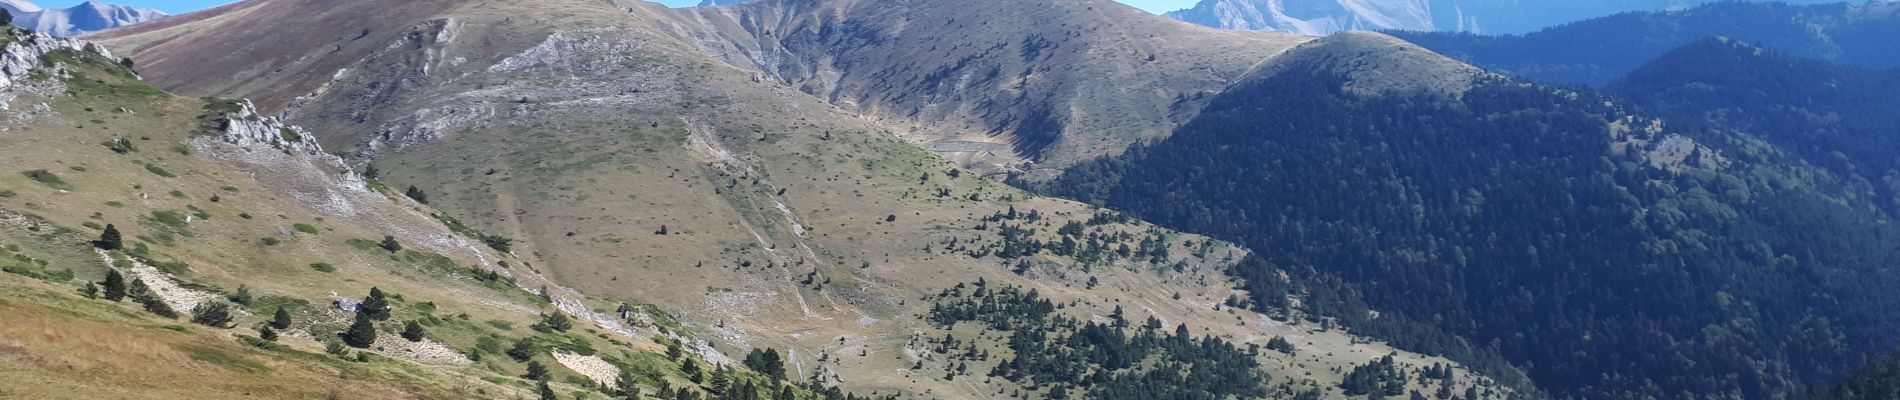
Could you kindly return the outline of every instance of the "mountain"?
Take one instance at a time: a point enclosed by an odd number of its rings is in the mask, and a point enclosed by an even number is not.
[[[1137,111],[1143,124],[1162,123],[1191,108],[1198,90],[1215,90],[1302,37],[1219,31],[1174,22],[1104,1],[1020,2],[998,0],[965,7],[839,0],[757,2],[717,9],[673,9],[646,2],[608,3],[590,0],[353,2],[260,0],[103,33],[97,38],[137,62],[141,76],[186,95],[253,98],[261,112],[307,128],[316,142],[402,197],[423,201],[461,235],[507,248],[508,265],[597,300],[586,305],[618,324],[659,327],[693,339],[699,359],[772,375],[773,365],[791,382],[815,382],[861,394],[970,398],[1035,397],[1067,392],[1098,397],[1287,397],[1339,390],[1347,371],[1439,371],[1431,381],[1386,379],[1379,384],[1394,390],[1477,392],[1499,399],[1520,391],[1486,374],[1442,357],[1404,351],[1329,325],[1235,308],[1248,302],[1229,272],[1249,252],[1242,247],[1124,217],[1115,211],[1023,192],[914,144],[968,119],[972,138],[1021,124],[1012,104],[1046,104],[1068,120],[1089,121],[1099,113]],[[1228,59],[1173,60],[1207,50],[1170,49],[1151,33],[1232,46]],[[958,33],[984,22],[1046,32],[1046,40]],[[1083,40],[1084,22],[1111,17],[1135,19],[1099,25],[1125,35]],[[690,395],[720,390],[710,378],[665,380]],[[970,75],[968,90],[924,78],[941,69],[946,76]],[[898,60],[934,41],[945,55]],[[669,377],[687,377],[686,367],[669,361],[654,368]],[[883,61],[819,47],[853,45]],[[939,99],[897,92],[941,85]],[[1079,75],[1097,72],[1139,78],[1119,83]],[[1141,111],[1107,95],[1122,93],[1140,104],[1162,107]],[[626,340],[637,347],[664,348],[666,341]],[[649,312],[614,314],[620,301]],[[768,348],[783,362],[746,356]],[[1031,21],[1072,21],[1034,27]]]
[[[632,0],[619,5],[626,17],[673,37],[667,43],[683,43],[732,67],[795,89],[854,113],[874,117],[907,140],[982,172],[1051,176],[1070,163],[1120,151],[1135,142],[1163,136],[1202,101],[1263,59],[1307,39],[1290,34],[1227,32],[1175,23],[1111,1],[997,2],[990,8],[960,7],[955,3],[783,0],[754,2],[726,8],[663,9]],[[187,54],[169,49],[194,46],[201,50],[174,59],[142,56],[140,45],[133,55],[161,86],[199,95],[242,93],[251,85],[270,83],[269,74],[296,74],[297,68],[253,68],[240,62],[208,69],[193,60],[233,58],[223,47],[173,41],[151,46],[168,54]],[[333,45],[338,54],[282,59],[289,62],[321,64],[290,86],[267,84],[255,98],[264,108],[273,110],[327,82],[339,66],[328,62],[359,59],[377,48],[348,36],[360,32],[339,28],[316,35],[261,39],[272,42],[299,41],[291,46],[229,44],[267,49]],[[274,13],[279,11],[244,6],[231,13],[186,16],[209,22],[242,13]],[[379,25],[370,29],[370,36],[400,28]],[[154,32],[167,25],[152,25],[144,30]]]
[[[586,296],[552,282],[506,250],[508,242],[474,234],[441,212],[392,190],[373,176],[324,151],[312,131],[260,114],[248,101],[176,97],[143,83],[110,52],[94,43],[8,28],[0,96],[6,100],[0,198],[0,313],[6,381],[6,396],[29,398],[228,398],[266,392],[290,398],[533,397],[538,385],[566,397],[604,385],[653,391],[687,382],[686,370],[721,357],[688,332],[668,330],[672,320],[656,308],[637,303],[614,315],[615,301]],[[846,399],[834,390],[795,383],[782,390],[807,398]],[[721,380],[765,383],[777,394],[781,386],[757,372],[721,370]],[[681,347],[679,354],[665,355],[667,345]]]
[[[1613,0],[1538,2],[1511,0],[1202,0],[1192,7],[1167,13],[1170,17],[1193,23],[1226,29],[1283,31],[1318,36],[1349,30],[1389,30],[1463,32],[1489,34],[1524,34],[1560,24],[1624,12],[1664,10],[1715,2],[1711,0]],[[1831,0],[1798,0],[1794,3],[1827,3]]]
[[[168,17],[169,15],[157,10],[89,1],[63,9],[44,9],[26,0],[7,0],[0,3],[0,8],[4,8],[14,16],[14,25],[24,28],[59,36],[75,36]]]
[[[1160,137],[1191,113],[1208,93],[1215,92],[1256,63],[1307,39],[1288,34],[1223,32],[1173,23],[1113,1],[983,2],[980,7],[952,2],[925,2],[772,0],[719,9],[683,9],[664,16],[672,34],[731,65],[887,123],[910,141],[980,170],[1052,176],[1071,163],[1121,151],[1134,142]]]
[[[1191,8],[1168,12],[1167,16],[1197,24],[1226,29],[1280,31],[1306,35],[1321,36],[1343,31],[1397,29],[1426,31],[1439,29],[1428,0],[1203,0]],[[1457,30],[1477,30],[1477,26],[1466,26],[1476,21],[1461,20],[1452,25]]]
[[[1845,376],[1866,356],[1894,350],[1894,277],[1885,271],[1900,260],[1895,248],[1890,173],[1872,168],[1891,160],[1892,129],[1834,132],[1860,123],[1839,121],[1853,109],[1806,108],[1773,114],[1811,125],[1751,124],[1746,112],[1695,99],[1677,105],[1715,107],[1704,116],[1663,106],[1684,95],[1770,93],[1733,100],[1740,104],[1816,101],[1846,103],[1859,99],[1823,76],[1774,88],[1786,74],[1766,73],[1734,77],[1755,82],[1725,88],[1733,71],[1775,66],[1737,57],[1730,51],[1632,78],[1631,96],[1667,90],[1655,99],[1624,99],[1608,94],[1523,83],[1472,71],[1456,62],[1376,61],[1370,48],[1402,43],[1373,34],[1344,34],[1305,44],[1287,56],[1316,61],[1263,70],[1224,92],[1169,138],[1115,157],[1075,166],[1041,190],[1128,212],[1161,225],[1234,241],[1257,251],[1238,271],[1257,301],[1271,309],[1296,297],[1304,311],[1332,316],[1359,332],[1382,332],[1400,348],[1454,355],[1482,367],[1494,352],[1556,398],[1764,398],[1793,395]],[[1424,82],[1464,82],[1439,90],[1364,84],[1380,76],[1438,76]],[[1426,59],[1440,56],[1415,47],[1407,53]],[[1647,84],[1681,76],[1680,85]]]
[[[1719,36],[1753,43],[1791,55],[1868,68],[1900,68],[1900,44],[1888,39],[1900,34],[1900,2],[1873,2],[1858,4],[1790,5],[1786,4],[1725,2],[1676,11],[1626,13],[1562,25],[1520,36],[1482,36],[1452,33],[1393,32],[1398,36],[1438,52],[1502,73],[1542,82],[1572,84],[1603,85],[1622,76],[1676,48],[1698,40]]]
[[[703,0],[696,6],[700,7],[715,6],[722,6],[740,4],[751,0]]]
[[[1804,162],[1843,177],[1865,182],[1868,202],[1884,208],[1900,207],[1900,162],[1891,149],[1900,148],[1900,119],[1884,111],[1900,105],[1900,74],[1892,70],[1873,70],[1796,57],[1730,38],[1710,38],[1678,48],[1605,87],[1607,91],[1632,100],[1645,107],[1684,121],[1705,120],[1724,128],[1744,131],[1780,147]]]

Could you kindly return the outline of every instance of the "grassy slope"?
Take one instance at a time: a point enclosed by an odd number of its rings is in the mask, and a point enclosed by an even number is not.
[[[234,398],[262,392],[289,398],[386,398],[409,397],[448,398],[530,395],[530,382],[517,378],[526,365],[498,354],[485,341],[505,347],[530,336],[543,346],[535,359],[551,367],[560,392],[585,391],[585,378],[564,369],[547,354],[547,348],[591,349],[613,362],[638,368],[649,387],[660,379],[685,383],[676,366],[653,352],[664,347],[644,338],[621,338],[581,322],[568,333],[540,333],[527,329],[541,312],[554,312],[547,302],[506,282],[486,282],[470,277],[482,249],[437,254],[427,242],[449,229],[426,217],[427,207],[398,200],[365,204],[360,219],[339,218],[312,210],[289,194],[253,177],[275,175],[204,158],[199,116],[213,103],[171,96],[136,81],[109,62],[92,57],[55,58],[76,65],[72,79],[29,83],[53,90],[49,97],[24,94],[12,103],[16,111],[44,101],[51,109],[8,124],[0,139],[0,164],[9,168],[0,181],[0,241],[11,273],[0,276],[0,342],[0,380],[19,383],[0,390],[0,396],[32,398]],[[87,243],[108,222],[124,231],[128,248],[164,264],[187,286],[226,295],[245,285],[257,300],[238,316],[235,329],[216,329],[144,313],[132,302],[81,299],[75,290],[86,281],[100,281],[107,268]],[[484,359],[469,366],[427,365],[377,355],[362,363],[324,354],[324,345],[315,339],[344,328],[350,316],[329,306],[331,295],[358,298],[373,285],[391,294],[395,310],[378,343],[402,341],[393,334],[403,321],[422,321],[430,338],[463,353],[484,352]],[[245,346],[235,335],[257,336],[256,327],[281,305],[291,311],[295,322],[276,347]],[[410,248],[396,253],[364,245],[385,234],[397,234]],[[117,137],[132,140],[137,150],[120,155],[102,144]],[[400,232],[384,230],[391,221],[411,227]],[[57,184],[45,174],[24,174],[39,169],[57,176]],[[613,307],[598,299],[583,299],[599,307]],[[311,267],[314,262],[330,265],[333,272]]]
[[[445,23],[417,24],[409,38],[356,63],[329,88],[293,113],[293,121],[316,129],[330,149],[368,150],[392,187],[416,186],[430,194],[431,203],[481,232],[515,238],[519,264],[596,297],[656,305],[731,356],[764,346],[789,350],[793,373],[802,377],[827,369],[845,387],[862,392],[927,394],[939,397],[992,397],[1005,387],[968,377],[944,383],[941,371],[907,371],[914,361],[902,350],[911,332],[938,333],[917,318],[929,305],[919,300],[957,283],[984,280],[1036,288],[1075,305],[1069,313],[1105,315],[1120,303],[1138,320],[1150,314],[1238,341],[1261,343],[1284,334],[1315,351],[1267,361],[1275,375],[1329,387],[1340,370],[1390,352],[1387,348],[1309,326],[1289,326],[1215,306],[1233,293],[1221,270],[1237,257],[1231,247],[1200,258],[1184,246],[1203,238],[1167,231],[1173,257],[1164,263],[1129,262],[1085,267],[1047,253],[1026,259],[1039,266],[1021,277],[1006,269],[1018,261],[945,252],[945,241],[994,243],[995,230],[976,230],[980,218],[1014,208],[1048,215],[1038,239],[1051,241],[1064,221],[1089,218],[1095,211],[1077,203],[1031,196],[967,172],[950,179],[953,164],[901,141],[883,127],[783,85],[754,81],[750,74],[709,58],[656,26],[593,2],[571,1],[529,5],[501,2],[470,5],[439,15]],[[503,62],[538,48],[576,49],[577,57]],[[166,33],[168,43],[186,43],[216,30],[181,25]],[[736,156],[724,163],[695,149],[695,136]],[[1153,226],[1136,222],[1101,228],[1143,234]],[[442,117],[446,110],[476,110],[468,122]],[[414,131],[414,121],[445,121],[436,130]],[[273,21],[290,32],[309,28],[294,20]],[[313,68],[293,74],[332,76],[336,71]],[[136,36],[113,41],[137,46],[151,38]],[[1159,267],[1185,261],[1182,272]],[[789,221],[811,229],[798,236]],[[816,270],[819,284],[801,282]]]

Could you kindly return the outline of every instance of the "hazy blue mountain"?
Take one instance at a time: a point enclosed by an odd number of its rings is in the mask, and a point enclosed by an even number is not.
[[[1490,34],[1520,34],[1559,24],[1623,12],[1677,9],[1718,0],[1575,0],[1553,1],[1491,0],[1202,0],[1193,7],[1168,13],[1168,16],[1194,23],[1227,29],[1287,31],[1312,35],[1323,35],[1344,30],[1406,30],[1468,32]],[[1836,0],[1793,0],[1799,3],[1822,3]]]
[[[1825,60],[1840,64],[1874,68],[1900,67],[1900,20],[1900,3],[1793,5],[1776,3],[1716,3],[1680,11],[1627,13],[1562,25],[1524,35],[1486,36],[1458,33],[1428,32],[1394,32],[1395,35],[1435,51],[1497,72],[1544,82],[1596,85],[1608,83],[1676,48],[1698,40],[1720,36],[1752,43],[1793,56]]]
[[[4,8],[14,16],[14,25],[56,36],[73,36],[137,23],[167,17],[167,14],[157,10],[89,1],[63,9],[44,9],[27,0],[2,0],[0,4],[0,8]]]

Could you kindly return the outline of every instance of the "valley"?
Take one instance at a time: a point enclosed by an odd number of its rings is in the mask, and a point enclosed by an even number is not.
[[[994,399],[1242,399],[1880,398],[1900,303],[1892,288],[1900,171],[1884,106],[1900,104],[1878,35],[1893,23],[1889,5],[1724,4],[1585,20],[1523,36],[1353,31],[1317,35],[1204,27],[1104,0],[760,0],[675,8],[634,0],[247,0],[67,39],[13,27],[0,40],[0,321],[0,398]],[[1826,35],[1723,30],[1773,14]],[[1557,49],[1621,49],[1598,64]],[[1624,26],[1624,36],[1583,33]]]

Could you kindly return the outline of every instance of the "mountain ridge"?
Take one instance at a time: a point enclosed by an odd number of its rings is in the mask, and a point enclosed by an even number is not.
[[[0,8],[4,8],[14,15],[14,25],[58,36],[76,36],[165,18],[171,16],[163,12],[153,9],[101,3],[90,0],[64,9],[45,9],[34,4],[28,0],[8,0],[0,3]]]
[[[1614,2],[1523,2],[1512,0],[1201,0],[1191,7],[1166,13],[1170,17],[1202,25],[1236,30],[1273,30],[1320,36],[1347,30],[1387,30],[1464,32],[1486,34],[1523,34],[1574,21],[1610,15],[1623,12],[1661,10],[1716,2],[1719,0],[1649,0]],[[1835,3],[1833,0],[1787,0],[1791,3],[1808,4]]]
[[[949,396],[987,398],[1018,389],[1037,394],[1059,389],[1024,379],[1041,373],[1031,368],[1002,379],[982,378],[982,372],[1010,360],[949,351],[970,346],[1001,355],[1013,333],[924,319],[949,288],[983,284],[1025,288],[1064,305],[1061,316],[1087,322],[1124,314],[1240,347],[1292,334],[1314,350],[1252,354],[1279,393],[1328,391],[1353,366],[1376,362],[1394,349],[1344,332],[1233,308],[1235,282],[1225,274],[1247,250],[1117,216],[1111,211],[1024,193],[901,140],[900,132],[834,102],[711,55],[707,48],[795,34],[784,30],[725,27],[780,18],[827,18],[829,14],[796,7],[775,16],[773,6],[889,7],[843,1],[738,5],[720,11],[759,19],[717,19],[706,10],[675,10],[644,2],[405,2],[403,7],[333,7],[335,19],[372,12],[382,16],[368,30],[297,15],[322,1],[268,0],[241,4],[187,20],[100,35],[140,63],[144,76],[189,93],[258,96],[258,106],[315,132],[320,144],[394,187],[408,186],[467,229],[510,240],[518,264],[591,296],[650,304],[717,349],[780,349],[798,374],[860,393],[945,393]],[[277,46],[241,64],[186,62],[196,57],[237,60],[224,46],[247,46],[219,35],[254,24],[303,33],[264,44]],[[1491,378],[1460,370],[1455,379],[1402,385],[1419,388],[1487,388],[1490,393],[1509,393]],[[1179,29],[1259,42],[1282,36],[1209,30],[1146,16]],[[1395,363],[1408,369],[1455,362],[1398,351]],[[1118,379],[1151,380],[1145,366],[1108,364]],[[1107,12],[1106,2],[1070,2],[1064,10]],[[233,70],[257,72],[231,81],[212,79]],[[1219,87],[1225,80],[1197,78],[1193,85]],[[1237,76],[1254,60],[1222,67]],[[1063,384],[1060,390],[1111,390]],[[1183,392],[1210,388],[1171,383]],[[1001,53],[1020,60],[1016,47]]]
[[[1524,35],[1494,36],[1425,32],[1390,32],[1411,42],[1506,75],[1520,76],[1541,82],[1601,86],[1681,46],[1716,35],[1751,42],[1786,53],[1853,66],[1873,68],[1900,68],[1900,48],[1887,38],[1900,33],[1900,2],[1880,2],[1807,5],[1733,2],[1711,4],[1676,11],[1632,12],[1564,24]]]

